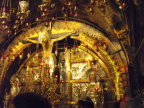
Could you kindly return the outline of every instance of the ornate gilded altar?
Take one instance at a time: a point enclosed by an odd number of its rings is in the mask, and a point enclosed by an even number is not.
[[[8,49],[6,52],[10,54],[10,62],[6,61],[7,59],[3,60],[4,67],[1,76],[2,76],[10,64],[15,59],[16,53],[19,60],[24,59],[23,54],[21,49],[25,48],[32,44],[36,44],[36,51],[32,53],[28,50],[26,57],[27,58],[22,64],[19,68],[17,72],[12,76],[10,82],[11,86],[9,94],[11,99],[16,95],[20,93],[29,92],[34,92],[42,95],[46,97],[54,104],[76,104],[78,100],[85,98],[85,96],[89,96],[97,106],[97,104],[102,106],[104,103],[104,93],[109,90],[114,92],[112,102],[117,98],[118,99],[123,95],[124,91],[123,89],[124,85],[122,85],[120,75],[123,75],[125,78],[124,72],[127,71],[126,69],[122,70],[121,69],[124,64],[122,59],[125,59],[124,57],[122,58],[119,54],[111,55],[111,50],[114,51],[115,47],[110,42],[102,33],[95,29],[90,26],[78,22],[72,21],[59,21],[54,23],[51,29],[51,33],[50,38],[46,36],[49,29],[50,28],[42,24],[30,29],[26,32],[23,32],[19,37],[18,45],[14,43],[18,41],[16,39],[9,48],[12,48],[10,53]],[[88,70],[93,70],[96,79],[91,81],[89,78],[90,71]],[[98,101],[98,96],[103,97]],[[39,39],[44,36],[45,39]],[[56,38],[53,37],[56,36]]]

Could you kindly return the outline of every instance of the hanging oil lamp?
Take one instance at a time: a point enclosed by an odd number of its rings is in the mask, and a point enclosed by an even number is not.
[[[30,11],[28,10],[29,6],[29,2],[28,2],[24,0],[23,0],[19,2],[19,11],[17,12],[17,16],[20,21],[20,24],[24,24],[23,23],[27,18],[29,14]],[[15,24],[19,26],[17,23]]]
[[[126,3],[122,3],[119,5],[119,9],[124,10],[126,9]]]
[[[95,42],[94,45],[96,47],[96,51],[100,51],[98,49],[99,45],[98,42]]]
[[[19,2],[20,12],[21,13],[26,13],[27,15],[28,11],[29,3],[27,1],[23,0]]]
[[[9,25],[7,23],[5,26],[4,24],[4,29],[8,29]]]
[[[10,59],[9,60],[9,55],[7,55],[6,54],[5,59],[8,63]]]
[[[104,49],[106,49],[107,45],[106,41],[103,40],[102,45]]]
[[[15,58],[15,54],[12,55],[12,59],[14,62]]]
[[[4,7],[3,9],[2,7],[2,13],[1,11],[0,15],[1,20],[3,18],[4,19],[8,19],[10,15],[10,9],[8,7]]]
[[[0,61],[1,59],[1,63],[2,61],[3,63],[4,57],[1,57]]]
[[[0,23],[3,25],[6,24],[6,20],[4,20]]]
[[[21,60],[23,56],[22,53],[20,54],[19,55],[20,60]]]
[[[25,27],[26,27],[30,26],[31,22],[27,21],[25,25]]]
[[[35,20],[38,22],[39,20],[40,22],[41,17],[42,16],[37,16]]]
[[[36,71],[32,70],[32,74],[35,74],[35,72]]]
[[[28,52],[27,57],[30,58],[30,52]]]
[[[94,7],[92,6],[94,5],[90,5],[89,7],[88,5],[88,11],[91,12],[92,12]]]

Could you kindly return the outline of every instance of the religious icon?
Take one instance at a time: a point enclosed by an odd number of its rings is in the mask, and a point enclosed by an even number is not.
[[[91,99],[94,103],[95,108],[102,108],[103,104],[103,91],[102,86],[100,81],[100,77],[96,74],[96,69],[95,68],[91,68],[87,70],[88,76],[90,82],[87,88],[86,92],[86,96],[90,97]]]
[[[11,87],[12,85],[11,90],[11,94],[12,96],[16,96],[20,91],[20,86],[19,85],[20,83],[19,78],[18,78],[14,76],[13,76],[11,80]]]

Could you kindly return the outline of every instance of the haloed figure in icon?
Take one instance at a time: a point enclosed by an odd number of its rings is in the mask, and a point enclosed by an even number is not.
[[[86,96],[89,96],[93,102],[95,107],[96,108],[103,108],[104,99],[103,95],[103,91],[102,86],[100,82],[100,77],[96,74],[96,70],[93,68],[89,68],[87,72],[88,72],[88,76],[90,83],[88,87],[86,92]]]

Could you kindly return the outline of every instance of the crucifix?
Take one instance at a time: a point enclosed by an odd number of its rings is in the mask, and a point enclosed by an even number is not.
[[[28,38],[25,40],[33,43],[38,43],[42,44],[43,52],[43,58],[42,58],[45,63],[45,66],[49,65],[49,62],[52,56],[52,51],[54,42],[59,41],[69,36],[75,36],[73,35],[77,36],[79,34],[75,31],[71,32],[67,32],[55,34],[52,34],[52,23],[50,23],[48,27],[44,26],[41,28],[42,30],[45,29],[38,37]],[[43,75],[44,75],[44,74],[42,71]]]

